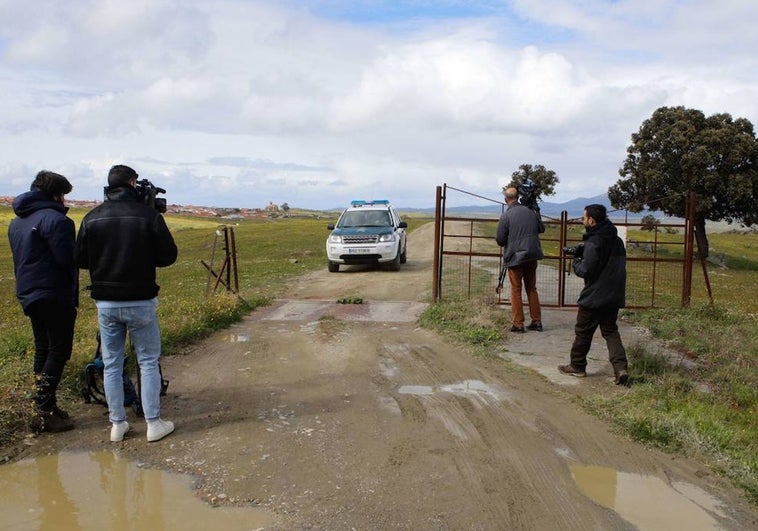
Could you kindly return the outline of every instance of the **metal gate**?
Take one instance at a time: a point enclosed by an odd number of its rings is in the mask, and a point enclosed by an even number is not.
[[[502,265],[502,251],[495,241],[498,220],[505,207],[504,203],[444,185],[437,187],[434,238],[433,301],[458,298],[476,298],[500,304],[509,304],[510,288],[507,281],[498,294],[495,290]],[[659,224],[651,229],[640,221],[630,222],[626,213],[621,221],[609,213],[627,247],[627,308],[682,307],[689,305],[692,285],[694,224],[688,220],[678,223]],[[538,264],[537,281],[541,304],[550,307],[568,307],[575,306],[584,281],[572,273],[571,258],[561,251],[562,247],[579,244],[584,229],[580,217],[570,218],[564,210],[559,218],[541,217],[547,229],[540,237],[545,258]],[[493,207],[481,215],[453,215],[453,209],[446,209],[448,197],[453,192],[484,199],[493,203]]]

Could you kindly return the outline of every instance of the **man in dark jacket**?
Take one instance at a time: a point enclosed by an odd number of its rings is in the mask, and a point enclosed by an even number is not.
[[[72,429],[74,424],[69,415],[58,407],[56,393],[64,368],[71,355],[78,301],[78,272],[74,261],[75,229],[74,222],[66,216],[68,209],[64,205],[64,196],[72,190],[72,185],[64,176],[48,171],[39,171],[31,186],[31,190],[16,197],[12,205],[16,216],[9,225],[8,234],[13,257],[16,282],[16,294],[25,314],[30,318],[34,336],[35,350],[33,367],[35,378],[34,413],[30,425],[34,431],[59,432]]]
[[[518,204],[518,189],[510,186],[504,193],[506,208],[499,221],[497,228],[496,241],[503,248],[503,258],[511,287],[512,332],[521,333],[525,332],[524,324],[525,320],[522,297],[522,283],[527,295],[531,322],[527,328],[530,330],[543,331],[540,302],[536,286],[538,261],[544,257],[539,236],[545,229],[537,213],[526,206]]]
[[[122,374],[127,330],[140,367],[141,401],[147,426],[147,442],[157,441],[174,431],[174,423],[160,419],[160,400],[161,380],[159,363],[161,344],[157,315],[157,308],[159,287],[156,283],[156,268],[172,265],[177,260],[177,248],[164,219],[159,212],[142,201],[136,187],[138,174],[129,166],[115,165],[109,172],[105,201],[86,215],[82,220],[76,244],[77,265],[90,271],[92,297],[97,307],[104,367],[104,385],[111,424],[111,441],[120,442],[129,429],[124,403]]]
[[[607,217],[606,209],[603,205],[593,204],[585,207],[583,218],[584,227],[583,242],[575,256],[573,266],[576,275],[584,279],[585,286],[581,292],[577,302],[579,306],[575,328],[575,339],[571,349],[569,365],[561,365],[557,368],[564,373],[579,377],[586,377],[587,355],[591,346],[592,338],[598,326],[606,342],[609,353],[609,360],[613,367],[616,385],[624,385],[628,383],[628,363],[617,325],[619,309],[625,306],[626,262],[626,254],[623,241],[618,237],[617,229]]]

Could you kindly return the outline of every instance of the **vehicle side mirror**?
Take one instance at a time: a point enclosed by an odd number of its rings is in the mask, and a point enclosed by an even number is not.
[[[329,223],[327,226],[327,229],[330,230],[334,230],[335,226],[333,223]]]
[[[398,226],[398,228],[400,228],[404,229],[408,227],[407,223],[405,221],[401,221]]]

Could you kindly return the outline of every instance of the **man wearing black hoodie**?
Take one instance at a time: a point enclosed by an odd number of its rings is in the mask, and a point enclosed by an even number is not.
[[[13,201],[13,209],[17,217],[9,223],[8,235],[13,257],[17,298],[32,324],[35,349],[33,367],[35,378],[34,413],[29,426],[36,432],[60,432],[72,429],[74,424],[69,415],[58,407],[56,394],[65,366],[71,355],[78,302],[78,273],[75,263],[75,224],[66,214],[68,210],[64,205],[64,196],[73,189],[66,177],[53,172],[43,170],[36,175],[29,192],[18,195]]]
[[[583,278],[585,286],[581,292],[577,302],[579,306],[575,328],[575,338],[571,349],[569,365],[559,365],[559,372],[579,377],[586,377],[587,355],[590,349],[593,335],[599,326],[609,352],[609,360],[613,367],[615,383],[619,385],[627,385],[629,379],[627,358],[618,329],[617,322],[619,309],[625,306],[626,258],[624,243],[618,236],[616,228],[608,218],[606,209],[603,205],[593,204],[585,207],[583,217],[584,228],[583,243],[573,260],[573,269],[577,276]]]

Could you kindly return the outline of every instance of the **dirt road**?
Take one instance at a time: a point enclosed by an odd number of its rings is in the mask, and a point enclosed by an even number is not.
[[[454,345],[414,324],[430,294],[432,227],[425,227],[410,234],[408,264],[398,272],[353,268],[336,273],[318,271],[296,280],[287,299],[252,313],[242,322],[197,344],[188,355],[164,359],[163,369],[172,382],[163,403],[164,416],[176,422],[176,432],[160,443],[146,444],[141,420],[131,419],[134,429],[121,444],[109,444],[107,419],[99,406],[76,406],[76,431],[34,439],[21,456],[68,450],[109,448],[154,467],[196,475],[199,495],[218,505],[256,505],[272,514],[275,529],[533,529],[537,530],[636,529],[749,529],[758,526],[757,514],[738,494],[696,462],[650,450],[612,433],[607,426],[582,411],[574,399],[578,380],[552,381],[507,359],[474,357],[465,347]],[[567,316],[555,314],[553,330],[514,338],[519,351],[558,356],[572,329]],[[585,379],[586,385],[606,386],[608,393],[626,393],[601,377]],[[337,299],[361,297],[364,304],[336,304]],[[519,356],[501,349],[504,358]]]

